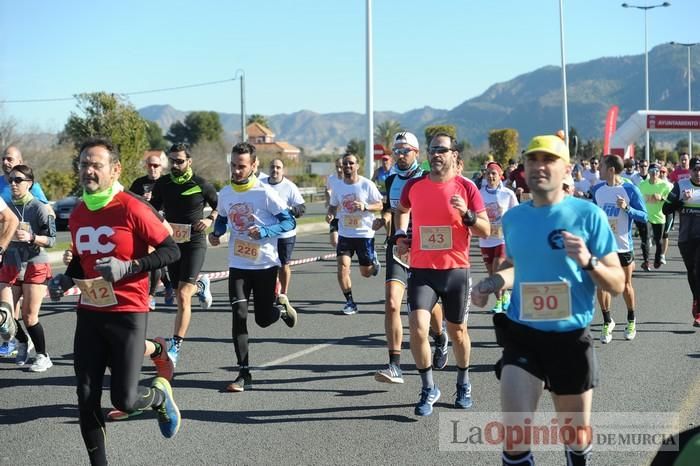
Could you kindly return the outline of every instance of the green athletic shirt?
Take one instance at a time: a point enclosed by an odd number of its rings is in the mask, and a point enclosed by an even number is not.
[[[641,182],[638,187],[643,196],[646,205],[648,217],[648,222],[654,224],[661,224],[665,223],[665,216],[662,211],[664,200],[671,191],[672,187],[669,183],[657,179],[657,182],[653,184],[648,179]],[[653,197],[654,194],[660,194],[662,199],[657,201]]]

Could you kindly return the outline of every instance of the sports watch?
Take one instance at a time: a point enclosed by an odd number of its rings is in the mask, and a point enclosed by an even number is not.
[[[592,270],[596,267],[598,266],[599,262],[598,258],[592,255],[591,256],[591,257],[586,265],[581,268],[584,270],[590,271]]]

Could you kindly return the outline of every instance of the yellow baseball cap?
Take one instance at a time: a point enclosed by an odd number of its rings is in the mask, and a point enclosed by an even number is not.
[[[540,136],[536,136],[532,139],[523,155],[527,155],[531,153],[542,152],[556,156],[568,163],[570,162],[569,150],[565,142],[559,137],[555,135],[544,135]]]

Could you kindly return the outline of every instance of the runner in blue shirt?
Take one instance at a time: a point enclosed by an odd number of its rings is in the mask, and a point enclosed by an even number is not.
[[[12,203],[12,194],[10,189],[10,185],[8,180],[9,174],[15,166],[19,165],[24,163],[20,150],[14,146],[9,146],[4,151],[2,159],[2,165],[3,175],[0,179],[0,196],[8,205]],[[46,196],[38,182],[34,182],[30,190],[30,192],[34,198],[45,204],[49,202]]]
[[[504,348],[502,358],[496,366],[501,380],[501,402],[505,429],[524,429],[528,418],[532,419],[544,388],[550,391],[562,426],[566,420],[576,431],[575,439],[562,439],[566,444],[567,465],[589,465],[592,439],[590,423],[593,388],[597,381],[597,370],[592,338],[588,328],[594,314],[595,286],[617,295],[623,291],[624,275],[616,253],[616,243],[605,214],[589,202],[564,194],[562,182],[570,170],[568,147],[558,136],[534,137],[525,152],[525,175],[533,198],[506,212],[503,222],[507,258],[504,269],[478,283],[472,290],[472,302],[479,307],[485,307],[489,294],[512,287],[513,295],[505,314],[496,314],[494,318],[497,340]],[[528,439],[504,444],[503,464],[516,465],[535,464]]]

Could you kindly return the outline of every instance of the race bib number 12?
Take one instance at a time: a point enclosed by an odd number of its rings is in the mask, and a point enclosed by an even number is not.
[[[96,278],[92,279],[74,279],[75,283],[81,291],[81,296],[80,300],[82,304],[84,304],[96,307],[106,307],[116,305],[117,301],[112,284],[102,278]]]

